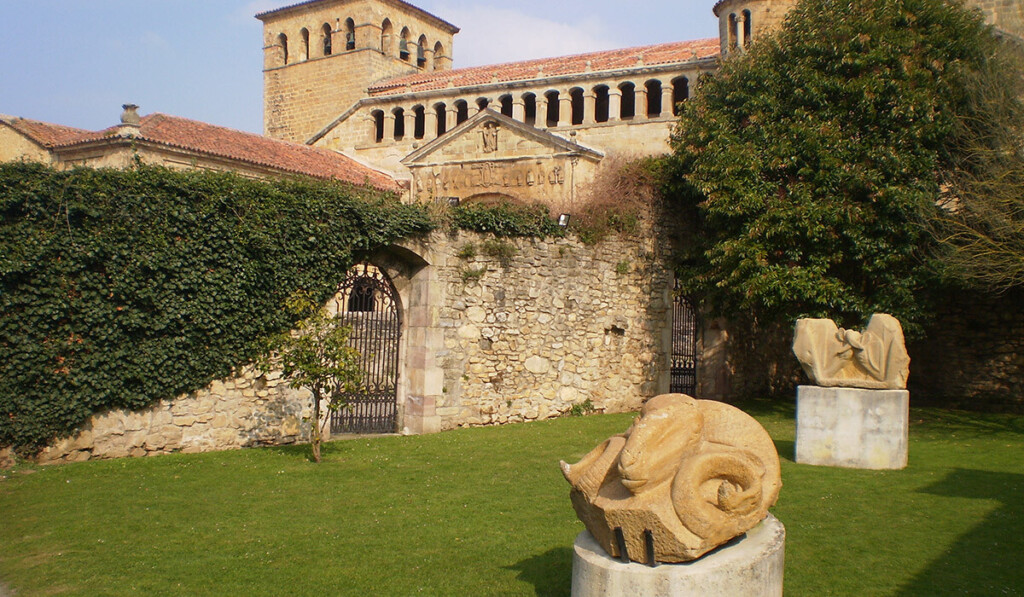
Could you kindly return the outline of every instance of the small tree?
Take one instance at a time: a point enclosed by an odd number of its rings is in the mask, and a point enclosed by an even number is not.
[[[297,292],[288,299],[286,305],[289,311],[300,318],[295,330],[281,333],[269,338],[266,347],[257,364],[264,372],[280,368],[291,388],[308,388],[312,393],[313,400],[310,435],[313,460],[318,464],[321,460],[320,446],[322,434],[321,405],[324,401],[331,413],[348,405],[342,397],[343,393],[356,391],[361,379],[358,351],[348,345],[351,328],[340,324],[338,315],[332,315],[304,292]]]

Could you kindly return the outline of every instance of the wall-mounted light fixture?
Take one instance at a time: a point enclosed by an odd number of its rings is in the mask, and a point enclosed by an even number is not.
[[[557,222],[558,226],[562,227],[564,228],[568,226],[570,215],[571,214],[563,213],[559,215]]]
[[[452,196],[454,197],[447,197],[448,206],[455,207],[459,206],[460,202],[460,197],[456,197]]]

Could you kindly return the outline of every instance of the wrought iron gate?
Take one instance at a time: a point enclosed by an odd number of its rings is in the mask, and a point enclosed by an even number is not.
[[[361,263],[353,268],[335,296],[335,306],[343,324],[351,327],[349,345],[359,351],[361,359],[362,380],[358,391],[353,393],[343,393],[339,396],[349,405],[331,413],[331,433],[393,433],[397,427],[397,398],[399,343],[401,331],[401,314],[397,293],[385,273],[369,263]]]
[[[672,332],[672,347],[670,377],[670,391],[674,393],[683,393],[696,397],[698,356],[697,349],[697,313],[693,302],[679,292],[677,280],[674,294]]]

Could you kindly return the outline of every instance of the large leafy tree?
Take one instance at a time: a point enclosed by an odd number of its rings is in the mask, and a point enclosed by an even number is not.
[[[854,324],[874,311],[894,314],[912,330],[926,318],[921,291],[930,268],[924,267],[931,240],[927,224],[937,215],[943,169],[956,160],[952,140],[962,119],[971,117],[969,74],[982,69],[999,43],[977,14],[945,0],[803,0],[792,12],[777,35],[756,41],[745,55],[726,60],[718,74],[703,81],[698,95],[686,105],[672,140],[676,162],[693,192],[680,199],[700,221],[698,237],[681,273],[693,291],[710,299],[710,304],[725,314],[754,314],[764,322],[787,323],[802,315],[828,316]]]

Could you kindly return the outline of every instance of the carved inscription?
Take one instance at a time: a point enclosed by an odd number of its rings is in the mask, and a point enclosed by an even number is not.
[[[419,192],[440,196],[459,191],[478,191],[505,189],[516,187],[537,187],[546,186],[560,187],[565,184],[565,169],[562,165],[540,164],[506,164],[488,162],[436,168],[422,168],[417,173],[417,188]]]

